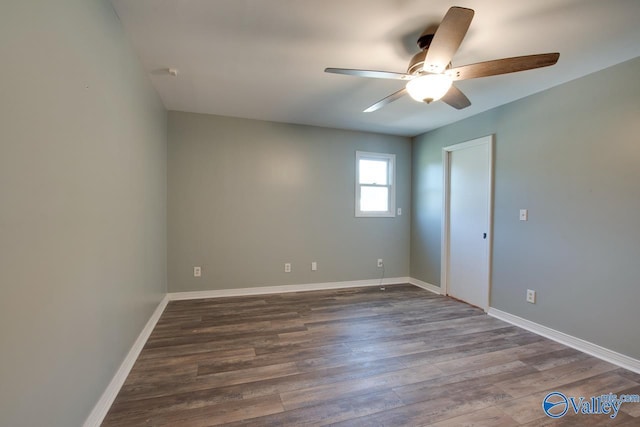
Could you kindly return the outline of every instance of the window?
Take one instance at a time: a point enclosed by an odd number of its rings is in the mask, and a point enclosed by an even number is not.
[[[355,217],[395,217],[395,154],[375,153],[356,151],[356,192]]]

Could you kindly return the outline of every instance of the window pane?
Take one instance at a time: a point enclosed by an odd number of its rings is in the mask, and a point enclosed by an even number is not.
[[[386,160],[367,160],[361,159],[359,165],[359,184],[368,184],[387,185],[388,172],[387,171],[388,164]]]
[[[372,212],[370,211],[384,212],[388,211],[388,193],[389,189],[386,187],[374,187],[362,186],[360,194],[361,197],[360,202],[360,210],[364,212],[367,211]]]

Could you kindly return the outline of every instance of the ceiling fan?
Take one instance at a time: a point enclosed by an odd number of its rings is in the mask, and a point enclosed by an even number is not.
[[[474,14],[472,9],[451,6],[433,35],[429,26],[418,38],[417,43],[421,51],[412,57],[406,73],[368,70],[333,68],[326,68],[324,72],[372,78],[404,80],[408,82],[404,88],[388,96],[367,108],[363,112],[373,112],[398,99],[407,93],[417,101],[430,103],[439,99],[458,110],[471,106],[469,99],[452,83],[455,81],[510,73],[554,65],[559,57],[560,53],[550,53],[513,57],[494,60],[456,67],[452,67],[451,60],[458,49],[469,27]]]

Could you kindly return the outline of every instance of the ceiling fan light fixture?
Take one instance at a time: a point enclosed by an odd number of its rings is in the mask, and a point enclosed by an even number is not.
[[[452,79],[448,76],[444,74],[426,74],[415,78],[408,82],[406,86],[406,90],[412,98],[419,102],[424,102],[429,103],[440,99],[448,92],[452,85]]]
[[[427,27],[417,40],[421,51],[413,56],[405,73],[369,70],[326,68],[325,72],[372,78],[402,80],[409,80],[405,87],[384,98],[362,111],[369,114],[402,97],[407,93],[416,101],[428,103],[441,99],[445,103],[458,110],[469,107],[471,103],[461,90],[451,84],[453,80],[465,80],[512,73],[555,65],[561,55],[557,52],[498,59],[460,66],[451,69],[451,62],[469,29],[474,13],[472,9],[454,6],[449,9],[435,31],[432,26]]]

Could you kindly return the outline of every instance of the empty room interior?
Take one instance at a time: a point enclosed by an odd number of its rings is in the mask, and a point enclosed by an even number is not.
[[[636,0],[544,0],[508,1],[380,0],[221,0],[5,0],[0,3],[0,284],[0,427],[284,425],[487,426],[599,425],[640,426],[640,79],[640,3]]]

